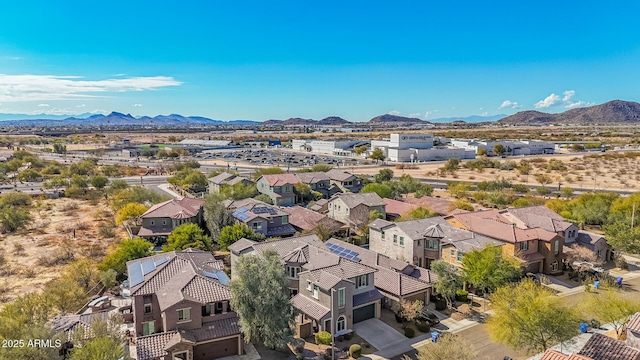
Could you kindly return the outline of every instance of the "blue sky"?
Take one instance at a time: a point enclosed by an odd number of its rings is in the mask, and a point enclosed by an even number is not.
[[[22,1],[4,1],[0,6],[0,113],[27,113],[72,114],[116,111],[141,115],[177,113],[222,119],[321,118],[334,115],[361,122],[385,112],[428,119],[458,116],[508,114],[531,109],[553,113],[616,99],[640,101],[640,28],[637,24],[640,3],[627,1],[445,2],[419,1],[180,1]]]

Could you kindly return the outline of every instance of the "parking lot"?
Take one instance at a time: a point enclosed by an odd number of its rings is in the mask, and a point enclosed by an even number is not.
[[[298,152],[285,149],[278,149],[251,148],[253,149],[243,148],[245,149],[223,150],[208,150],[194,155],[194,159],[213,160],[221,160],[230,163],[245,165],[257,165],[301,167],[309,167],[315,165],[322,164],[334,166],[351,166],[361,164],[364,160],[350,157],[336,156]]]

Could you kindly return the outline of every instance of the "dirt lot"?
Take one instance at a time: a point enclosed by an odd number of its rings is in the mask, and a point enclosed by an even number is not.
[[[58,277],[66,262],[73,258],[88,257],[100,261],[109,245],[126,236],[123,229],[113,226],[113,214],[104,201],[96,204],[80,200],[62,198],[57,199],[34,200],[31,209],[32,222],[23,232],[0,236],[0,251],[4,256],[4,263],[0,265],[0,270],[3,279],[0,284],[5,289],[0,295],[0,306],[18,296],[29,292],[40,291],[44,284]]]

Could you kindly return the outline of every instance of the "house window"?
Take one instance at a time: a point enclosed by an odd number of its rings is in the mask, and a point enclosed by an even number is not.
[[[464,254],[463,252],[458,251],[457,256],[457,262],[462,262],[462,261]]]
[[[188,308],[184,308],[186,309],[178,309],[177,312],[177,321],[180,322],[184,322],[189,321],[191,320],[190,315],[190,309]]]
[[[385,231],[382,231],[381,234],[381,239],[384,240],[385,240]]]
[[[154,226],[155,225],[155,221],[153,220],[151,220],[150,223],[151,226]]]
[[[344,182],[344,185],[347,186],[352,186],[352,181],[348,181]]]
[[[368,286],[368,276],[367,274],[359,276],[356,280],[356,288],[360,288],[363,287]]]
[[[554,244],[554,254],[559,254],[559,246],[560,242],[558,241],[557,240]]]
[[[206,304],[201,307],[201,314],[203,317],[208,316],[210,316],[212,312],[213,304],[209,303],[210,304]]]
[[[292,298],[296,295],[298,294],[298,289],[290,288],[289,289],[289,297]]]
[[[520,243],[520,249],[521,251],[525,251],[528,250],[529,246],[528,241],[525,241]]]
[[[142,328],[143,336],[149,335],[154,333],[155,331],[155,323],[154,321],[151,321],[147,322],[143,322],[142,324]]]
[[[455,257],[456,253],[455,254],[455,249],[451,249],[450,252],[450,256],[451,258]]]
[[[439,241],[436,239],[427,239],[429,240],[425,240],[425,249],[437,250],[439,247]]]
[[[596,255],[596,256],[599,260],[601,257],[601,250],[597,250]]]
[[[151,314],[152,312],[152,304],[148,303],[149,304],[144,304],[144,314]]]
[[[404,246],[404,237],[402,236],[400,236],[400,246]]]
[[[338,289],[338,307],[341,308],[345,307],[345,288],[342,288]]]
[[[288,224],[288,215],[283,215],[281,219],[281,224],[284,225]]]
[[[420,239],[419,241],[418,239],[417,246],[421,246],[421,244]]]
[[[187,350],[188,351],[183,351],[175,353],[173,353],[173,355],[172,359],[177,360],[188,360],[189,358],[189,351]]]
[[[397,244],[397,236],[395,233],[393,236],[393,243],[396,244]]]
[[[346,319],[344,315],[343,315],[339,317],[336,324],[337,324],[337,327],[336,332],[343,331],[346,329]]]
[[[167,224],[166,220],[162,220],[162,225],[165,226]]]
[[[319,287],[317,285],[313,285],[313,298],[318,299],[318,297]]]
[[[293,279],[297,279],[298,278],[298,274],[300,271],[300,267],[288,266],[286,267],[287,273],[289,278]]]
[[[224,303],[222,302],[216,302],[215,305],[215,309],[214,313],[217,314],[222,314],[223,312],[224,307]]]
[[[258,230],[262,229],[262,222],[255,222],[252,224],[254,229]]]
[[[281,187],[274,187],[274,192],[277,193],[281,193]]]
[[[308,291],[312,291],[312,282],[309,280],[307,280],[307,284],[306,288]]]
[[[349,214],[349,208],[346,208],[345,210],[346,214]]]
[[[556,260],[554,260],[551,265],[551,270],[553,271],[557,271],[558,269],[558,261]]]

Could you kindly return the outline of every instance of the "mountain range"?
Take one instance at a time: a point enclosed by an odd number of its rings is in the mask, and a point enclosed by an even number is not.
[[[618,100],[614,100],[602,104],[588,107],[571,109],[561,113],[552,114],[536,111],[523,111],[496,121],[498,124],[507,125],[549,125],[553,124],[562,125],[585,125],[608,124],[623,124],[636,123],[640,122],[640,104],[636,102]]]

